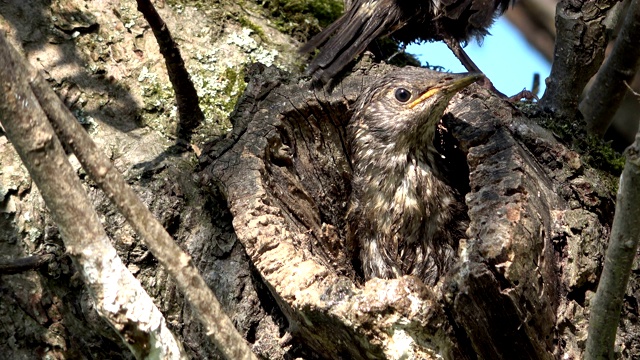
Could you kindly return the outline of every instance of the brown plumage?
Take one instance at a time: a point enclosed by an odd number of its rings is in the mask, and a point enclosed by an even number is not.
[[[313,75],[314,79],[326,83],[347,66],[352,60],[363,52],[372,41],[381,36],[390,35],[397,40],[406,43],[417,41],[451,40],[464,43],[472,38],[480,38],[486,35],[488,29],[496,17],[504,12],[512,0],[354,0],[344,15],[307,42],[300,50],[303,54],[319,48],[320,52],[312,61],[306,71],[307,75]]]
[[[433,144],[436,128],[450,99],[461,89],[482,78],[480,74],[447,74],[420,68],[405,67],[385,76],[366,89],[355,104],[354,113],[347,128],[353,171],[352,191],[348,216],[350,242],[358,244],[360,259],[365,277],[393,278],[406,274],[415,274],[431,285],[447,270],[455,256],[456,242],[464,235],[465,223],[464,207],[456,197],[456,193],[443,177],[442,158]]]

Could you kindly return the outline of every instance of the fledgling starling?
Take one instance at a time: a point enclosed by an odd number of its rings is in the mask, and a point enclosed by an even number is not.
[[[362,53],[372,41],[381,36],[390,35],[395,39],[406,44],[415,41],[435,41],[446,40],[456,44],[463,43],[471,39],[484,37],[495,18],[504,12],[512,0],[354,0],[344,15],[311,39],[300,50],[303,54],[320,48],[320,53],[312,61],[306,71],[306,75],[313,75],[314,79],[326,83],[345,68],[353,59]],[[462,59],[460,59],[469,70],[470,66]]]
[[[464,206],[456,198],[456,193],[443,178],[441,165],[443,160],[434,145],[434,136],[436,128],[451,98],[462,89],[482,78],[482,74],[454,74],[437,72],[421,68],[404,67],[381,78],[361,94],[355,104],[354,113],[347,127],[353,171],[352,190],[347,218],[349,243],[358,244],[365,280],[373,277],[392,278],[407,274],[416,275],[432,286],[447,269],[456,255],[456,242],[464,235],[465,223],[458,224],[454,222],[464,211]]]

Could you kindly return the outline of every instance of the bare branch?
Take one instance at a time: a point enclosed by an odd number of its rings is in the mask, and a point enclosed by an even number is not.
[[[513,25],[519,29],[521,33],[531,45],[537,49],[548,61],[552,61],[555,39],[555,26],[554,22],[556,1],[552,0],[520,0],[515,3],[514,7],[506,12],[505,16]]]
[[[43,254],[38,254],[30,256],[0,262],[0,275],[15,274],[30,270],[34,270],[44,266],[56,260],[56,255],[51,253],[45,253]]]
[[[177,45],[174,41],[168,28],[149,0],[137,0],[138,9],[143,15],[151,27],[159,46],[160,51],[164,58],[169,77],[175,93],[179,119],[178,135],[183,139],[187,141],[191,138],[192,131],[204,120],[204,115],[199,106],[199,99],[195,88],[191,80]]]
[[[640,36],[640,1],[634,0],[630,5],[614,47],[603,66],[598,73],[593,84],[587,92],[579,107],[586,120],[588,132],[603,137],[622,101],[627,89],[625,83],[631,81],[640,67],[640,48],[637,41]]]
[[[67,251],[79,269],[99,312],[116,331],[135,356],[139,359],[155,358],[174,359],[184,359],[182,346],[166,327],[166,321],[149,296],[125,266],[110,243],[98,217],[67,158],[37,99],[29,87],[29,76],[24,65],[26,61],[7,41],[5,35],[0,34],[0,76],[2,87],[0,94],[0,119],[10,140],[30,173],[61,232]]]
[[[606,27],[603,23],[608,11],[617,1],[613,0],[579,1],[563,0],[558,3],[556,10],[556,25],[557,35],[553,63],[546,90],[540,102],[541,107],[553,112],[562,118],[575,119],[579,97],[590,78],[596,73],[604,58],[605,49],[608,41]]]
[[[140,200],[118,171],[96,146],[81,126],[40,75],[32,68],[31,73],[31,84],[32,88],[60,138],[70,146],[87,173],[107,195],[129,222],[155,256],[176,281],[206,327],[209,335],[220,351],[229,359],[256,359],[249,347],[222,309],[219,302],[191,261],[191,257],[180,248],[153,215]]]
[[[623,300],[640,237],[640,209],[638,205],[640,201],[640,133],[638,133],[633,145],[626,150],[626,164],[620,179],[620,184],[617,196],[615,215],[603,270],[596,294],[593,299],[590,314],[588,336],[585,354],[585,359],[614,359],[614,343]]]

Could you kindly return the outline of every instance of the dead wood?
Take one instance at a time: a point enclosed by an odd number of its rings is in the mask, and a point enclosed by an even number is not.
[[[208,184],[222,189],[234,218],[233,225],[239,239],[288,320],[288,332],[326,358],[400,358],[404,354],[412,358],[436,358],[551,359],[565,353],[579,359],[586,329],[568,325],[577,316],[584,316],[590,294],[594,290],[611,217],[612,197],[599,173],[583,164],[579,155],[563,146],[549,133],[510,104],[475,86],[453,100],[444,119],[445,128],[459,141],[458,146],[466,155],[466,165],[469,169],[467,203],[470,220],[467,239],[460,243],[458,266],[434,288],[427,288],[414,277],[363,282],[351,261],[350,246],[345,243],[344,218],[347,204],[350,172],[343,127],[350,115],[349,108],[365,85],[391,68],[387,66],[365,66],[358,69],[331,92],[311,89],[309,83],[294,80],[275,69],[255,65],[250,73],[251,81],[232,118],[235,130],[226,138],[212,144],[201,159]],[[638,343],[633,338],[627,346]]]

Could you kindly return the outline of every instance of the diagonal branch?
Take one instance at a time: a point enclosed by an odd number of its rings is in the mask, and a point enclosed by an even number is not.
[[[548,61],[552,61],[555,39],[555,26],[554,22],[556,1],[552,0],[518,0],[510,10],[503,15],[515,26],[531,45],[537,49]]]
[[[617,196],[615,215],[603,270],[596,294],[592,301],[585,355],[585,360],[614,359],[614,344],[624,296],[640,238],[640,209],[638,205],[640,201],[640,133],[638,133],[633,145],[626,150],[626,164],[620,179],[620,184]]]
[[[629,7],[621,29],[613,49],[608,58],[598,73],[593,84],[580,104],[580,110],[584,116],[587,123],[587,128],[589,132],[602,137],[610,125],[616,112],[620,105],[627,90],[625,83],[630,83],[640,67],[640,47],[637,42],[640,37],[640,1],[634,0]]]
[[[31,86],[59,137],[70,146],[87,173],[107,195],[129,222],[155,256],[176,281],[179,287],[199,316],[212,340],[227,359],[256,359],[243,337],[238,332],[229,318],[223,311],[219,302],[191,261],[191,257],[180,248],[153,215],[140,200],[122,176],[107,158],[100,151],[71,113],[35,69],[31,69]]]
[[[23,67],[11,69],[12,72],[21,74],[25,80],[30,78],[31,88],[35,96],[28,104],[40,104],[52,123],[59,137],[70,146],[87,173],[114,203],[145,242],[154,255],[170,273],[201,319],[213,341],[227,359],[256,359],[244,339],[237,331],[228,317],[222,310],[219,303],[191,261],[190,256],[184,253],[127,184],[124,179],[107,158],[100,152],[84,130],[36,70],[29,66],[28,70]],[[0,43],[6,50],[1,53],[6,56],[10,55],[13,63],[25,63],[9,45]],[[58,164],[47,159],[36,159],[40,163],[46,162],[53,168],[47,169],[50,174],[56,174]],[[69,220],[70,226],[84,218],[81,211]],[[63,200],[67,197],[67,191],[63,188],[56,191]],[[85,244],[70,247],[81,252],[85,248]],[[111,247],[114,258],[113,262],[121,262]],[[88,203],[87,210],[95,214],[95,210]],[[84,239],[95,239],[95,235],[86,235]],[[47,186],[47,182],[40,182],[38,186]],[[148,295],[141,288],[138,292]],[[55,140],[53,132],[50,137]],[[111,292],[117,293],[117,288]]]
[[[557,33],[553,63],[546,90],[540,101],[542,107],[569,121],[575,119],[577,111],[579,97],[590,78],[596,73],[604,58],[605,49],[608,41],[606,25],[604,23],[608,10],[619,1],[613,0],[579,1],[563,0],[558,3],[556,10],[556,29]]]
[[[637,205],[640,201],[640,140],[640,135],[637,135],[635,143],[627,151],[627,161],[620,182],[620,188],[618,192],[616,210],[610,241],[605,260],[605,264],[596,295],[593,300],[586,351],[586,359],[606,359],[613,358],[615,337],[624,295],[640,237],[640,224],[637,220],[640,216],[640,209]]]
[[[95,210],[92,206],[63,149],[29,85],[29,75],[24,65],[26,61],[7,41],[5,35],[0,33],[0,76],[2,87],[0,91],[0,119],[9,139],[15,148],[37,186],[53,218],[58,225],[67,250],[80,272],[98,311],[116,331],[137,359],[157,358],[172,359],[184,359],[182,346],[168,329],[164,317],[140,284],[124,265],[111,244]]]
[[[175,93],[179,119],[178,135],[184,140],[189,141],[193,130],[204,121],[204,115],[199,106],[199,99],[195,88],[188,72],[186,68],[178,47],[172,37],[168,28],[149,0],[137,0],[138,9],[143,15],[149,24],[159,45],[159,49],[165,60],[166,68]]]

